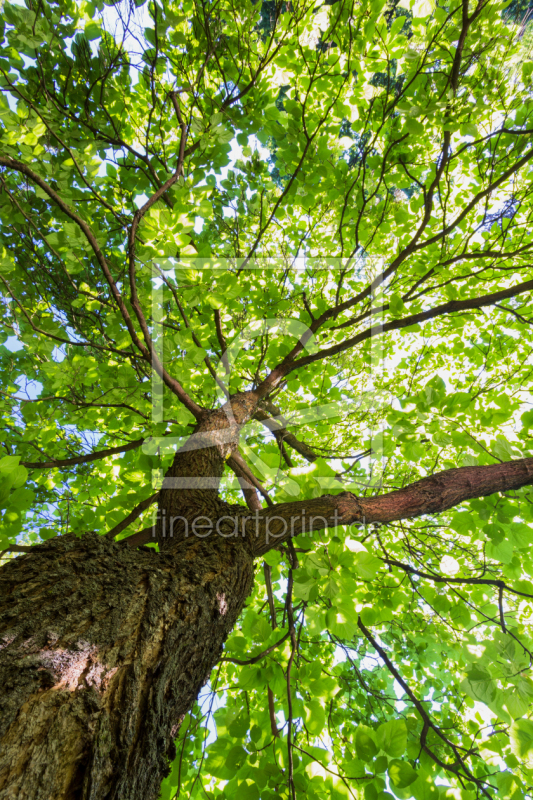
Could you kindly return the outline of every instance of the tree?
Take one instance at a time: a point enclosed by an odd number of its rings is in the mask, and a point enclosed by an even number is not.
[[[27,0],[27,6],[4,4],[2,22],[0,164],[2,337],[2,518],[0,798],[151,800],[159,797],[260,798],[528,798],[533,780],[532,653],[533,440],[531,304],[533,63],[527,59],[527,27],[500,2],[305,2],[136,2],[132,5]]]

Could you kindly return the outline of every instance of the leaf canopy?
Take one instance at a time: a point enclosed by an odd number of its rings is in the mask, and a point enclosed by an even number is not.
[[[61,533],[114,532],[121,539],[152,525],[156,493],[177,447],[193,432],[196,408],[217,408],[225,395],[254,389],[276,374],[270,395],[241,435],[240,453],[273,503],[288,502],[347,491],[366,497],[393,491],[440,470],[504,463],[533,455],[531,295],[533,232],[532,169],[533,94],[528,26],[509,3],[343,2],[333,4],[175,0],[126,3],[45,2],[3,5],[0,32],[0,246],[2,451],[0,461],[0,547],[37,543]],[[260,798],[301,795],[337,799],[529,797],[533,780],[531,714],[533,495],[526,487],[472,500],[451,510],[377,527],[340,527],[293,540],[298,556],[285,546],[268,552],[243,616],[196,707],[183,722],[161,797]],[[239,481],[228,468],[220,489],[225,500],[242,503]],[[293,613],[298,646],[288,634]]]

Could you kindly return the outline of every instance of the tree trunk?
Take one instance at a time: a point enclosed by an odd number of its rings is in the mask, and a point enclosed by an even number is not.
[[[1,571],[0,635],[0,800],[156,800],[173,754],[173,742],[180,725],[221,654],[224,641],[233,628],[252,586],[254,537],[240,522],[247,509],[226,504],[218,495],[218,483],[238,439],[239,429],[255,409],[256,399],[251,393],[235,396],[224,408],[203,414],[191,439],[177,452],[160,494],[157,533],[161,551],[137,550],[94,534],[56,537],[7,564]],[[200,516],[211,521],[211,535],[190,528]],[[177,522],[166,526],[172,515]]]
[[[156,800],[173,754],[173,742],[180,724],[220,656],[225,639],[235,623],[253,583],[252,544],[249,538],[212,536],[205,540],[194,537],[178,544],[172,551],[158,554],[152,549],[137,550],[90,533],[79,540],[72,535],[55,538],[35,548],[35,552],[12,560],[1,571],[2,591],[0,606],[0,799],[5,800]]]
[[[251,392],[233,396],[222,409],[201,414],[194,436],[177,452],[160,493],[156,532],[161,550],[138,550],[93,533],[79,539],[72,535],[53,538],[3,566],[0,578],[0,800],[157,800],[179,727],[221,654],[223,643],[234,626],[253,584],[253,558],[299,533],[319,530],[329,525],[389,521],[438,512],[471,498],[522,487],[533,483],[533,458],[484,467],[466,467],[435,474],[391,494],[365,498],[346,492],[262,509],[256,497],[253,516],[242,506],[223,503],[217,489],[225,464],[237,447],[239,429],[253,414],[259,398]]]

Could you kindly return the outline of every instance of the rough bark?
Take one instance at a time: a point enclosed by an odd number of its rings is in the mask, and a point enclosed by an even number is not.
[[[158,533],[162,552],[137,550],[91,533],[79,539],[71,535],[52,539],[6,565],[1,571],[0,632],[0,800],[157,800],[180,723],[221,655],[224,639],[233,628],[253,583],[253,540],[243,527],[234,537],[232,517],[247,513],[244,507],[227,505],[218,497],[218,484],[226,459],[235,446],[240,424],[249,417],[247,398],[236,397],[231,407],[203,416],[192,439],[176,455],[168,476],[172,485],[160,491]],[[217,535],[186,537],[184,527],[199,515],[223,522]],[[164,514],[181,516],[173,537],[165,535]],[[206,476],[213,486],[206,489],[202,482]]]
[[[312,500],[261,508],[257,496],[247,497],[251,510],[226,504],[219,496],[218,485],[228,459],[237,452],[239,430],[254,413],[259,396],[249,393],[235,396],[221,409],[201,416],[194,435],[176,455],[159,494],[159,516],[154,530],[161,550],[138,550],[98,535],[56,537],[9,562],[0,572],[0,800],[157,800],[180,723],[220,657],[224,641],[235,624],[253,584],[253,559],[293,535],[335,524],[382,522],[442,511],[468,499],[533,483],[533,458],[486,467],[448,470],[386,495],[364,498],[345,492]],[[195,531],[193,525],[200,516],[212,523]],[[254,491],[241,475],[244,488]]]
[[[1,571],[2,591],[0,606],[0,687],[0,799],[14,800],[157,800],[179,725],[220,656],[224,640],[233,627],[252,585],[253,566],[250,540],[216,537],[184,541],[170,553],[136,550],[90,533],[78,540],[72,535],[56,538],[36,547],[35,552],[10,561]]]
[[[240,428],[251,418],[257,403],[257,397],[251,392],[234,395],[222,408],[208,414],[199,422],[193,435],[177,453],[167,473],[160,493],[158,518],[156,526],[156,535],[161,551],[170,552],[182,541],[193,536],[205,536],[210,539],[207,520],[211,522],[215,534],[230,535],[234,527],[233,518],[248,514],[243,506],[231,506],[222,501],[219,495],[219,485],[226,463],[238,446]],[[225,516],[230,517],[216,531],[215,525]],[[239,523],[238,535],[242,537],[243,531]],[[196,531],[191,527],[196,520]]]

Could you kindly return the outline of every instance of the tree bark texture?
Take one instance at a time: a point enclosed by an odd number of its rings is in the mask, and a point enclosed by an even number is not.
[[[294,535],[338,524],[385,522],[442,511],[468,499],[533,484],[533,458],[491,466],[461,468],[430,476],[398,491],[375,497],[358,497],[348,492],[262,508],[256,496],[250,508],[224,503],[217,488],[228,458],[238,458],[239,430],[254,413],[259,398],[251,392],[233,397],[223,408],[200,417],[195,433],[176,455],[158,497],[158,520],[154,530],[161,550],[137,549],[95,534],[60,536],[32,548],[30,553],[9,561],[0,572],[0,800],[157,800],[181,722],[220,657],[225,640],[235,624],[253,584],[253,559]],[[191,525],[199,516],[212,522],[206,533],[191,534]]]
[[[213,537],[181,543],[172,554],[132,549],[93,534],[77,539],[72,535],[55,538],[35,548],[35,552],[10,561],[1,572],[0,633],[0,798],[9,800],[157,800],[180,723],[221,655],[223,643],[236,621],[252,585],[253,566],[250,541]]]
[[[234,626],[253,584],[253,538],[243,529],[234,537],[232,517],[247,513],[245,507],[228,505],[218,496],[218,484],[227,459],[235,447],[240,424],[247,419],[255,401],[237,396],[228,407],[204,416],[191,439],[176,455],[167,477],[186,484],[160,491],[158,532],[161,553],[151,549],[137,550],[95,534],[59,536],[33,548],[31,553],[11,561],[0,571],[0,800],[157,800],[179,726],[222,653],[223,643]],[[192,523],[200,514],[215,521],[226,515],[217,536],[187,536],[184,520]],[[174,536],[169,537],[162,523],[166,513],[181,517]]]

